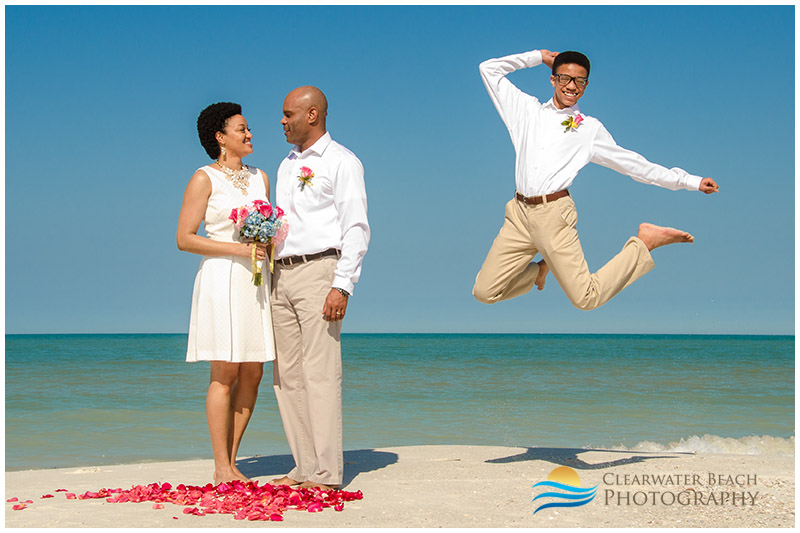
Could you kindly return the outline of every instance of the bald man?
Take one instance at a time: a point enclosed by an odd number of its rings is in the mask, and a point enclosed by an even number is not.
[[[332,139],[326,129],[327,99],[319,88],[307,86],[292,90],[284,100],[282,123],[287,142],[294,146],[278,168],[275,203],[285,211],[289,229],[285,242],[277,248],[271,299],[277,354],[273,367],[275,392],[284,427],[296,467],[283,478],[275,479],[272,483],[331,489],[340,488],[343,477],[343,465],[340,333],[350,297],[360,276],[362,261],[368,247],[370,234],[362,164],[353,153]]]

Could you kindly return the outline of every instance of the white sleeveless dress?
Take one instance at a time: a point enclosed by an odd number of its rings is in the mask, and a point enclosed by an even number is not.
[[[203,256],[194,284],[186,361],[265,362],[276,358],[270,306],[271,278],[268,264],[262,263],[264,283],[258,287],[254,286],[252,279],[251,258],[235,256]],[[209,166],[201,168],[208,176],[213,187],[204,218],[205,229],[208,239],[225,242],[238,242],[238,231],[229,217],[233,208],[246,205],[257,199],[268,201],[263,179],[257,168],[248,166],[250,177],[246,195],[234,187],[224,173]]]

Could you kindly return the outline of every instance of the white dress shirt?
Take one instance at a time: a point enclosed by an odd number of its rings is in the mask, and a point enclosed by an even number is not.
[[[341,250],[341,256],[337,264],[332,287],[341,288],[352,294],[360,275],[362,261],[368,247],[370,232],[367,216],[367,205],[363,166],[357,157],[345,147],[333,140],[327,132],[302,154],[296,145],[283,161],[278,169],[276,187],[276,205],[284,209],[289,228],[286,240],[276,250],[276,258],[313,254],[332,248]],[[315,176],[301,189],[300,175],[302,167],[309,167]]]
[[[671,169],[652,163],[637,153],[619,147],[599,120],[581,113],[577,105],[559,110],[551,99],[543,105],[538,99],[521,91],[506,78],[510,72],[543,64],[540,50],[534,51],[488,60],[480,64],[480,73],[491,98],[510,134],[516,153],[516,187],[525,197],[548,194],[568,188],[581,168],[592,162],[607,167],[641,182],[675,190],[679,189],[698,190],[702,179],[676,167]],[[577,128],[569,131],[561,123],[571,117],[575,118],[579,114],[584,118]]]

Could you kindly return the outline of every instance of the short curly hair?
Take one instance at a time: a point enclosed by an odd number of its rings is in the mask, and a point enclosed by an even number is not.
[[[200,141],[205,150],[212,159],[218,159],[220,155],[220,148],[215,136],[216,132],[224,130],[230,117],[241,114],[241,105],[229,102],[219,102],[208,106],[199,115],[197,121],[197,128]]]
[[[566,51],[558,54],[553,62],[552,73],[556,75],[558,67],[564,64],[576,64],[582,67],[586,70],[588,77],[590,70],[590,61],[585,55],[580,52],[574,51]]]

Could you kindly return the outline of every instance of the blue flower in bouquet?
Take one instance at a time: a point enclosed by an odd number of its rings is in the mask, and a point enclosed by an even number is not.
[[[254,200],[250,205],[233,208],[229,217],[239,231],[239,235],[245,239],[269,244],[273,247],[270,257],[270,272],[273,272],[273,265],[275,250],[275,246],[281,244],[285,239],[289,229],[284,217],[284,212],[279,206],[274,208],[266,200]],[[259,286],[263,283],[263,277],[257,259],[257,246],[252,246],[251,256],[254,285]]]
[[[257,234],[257,227],[250,225],[244,225],[240,231],[242,236],[248,239],[253,239]]]
[[[254,212],[250,213],[245,220],[245,225],[256,227],[260,225],[266,218],[255,210]]]
[[[279,222],[275,218],[273,215],[261,223],[258,234],[259,236],[259,240],[266,241],[275,235],[279,226]]]
[[[255,210],[247,216],[240,231],[242,236],[249,238],[255,238],[259,233],[260,228],[265,219],[265,217]]]

